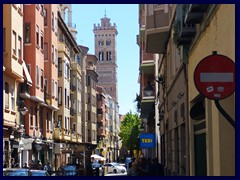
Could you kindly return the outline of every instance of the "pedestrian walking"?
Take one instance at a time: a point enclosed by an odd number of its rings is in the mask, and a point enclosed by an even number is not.
[[[30,168],[27,163],[28,162],[25,162],[23,168],[30,169]]]
[[[11,168],[14,168],[15,166],[15,159],[13,157],[11,160]]]
[[[47,161],[47,164],[45,164],[44,169],[45,170],[51,175],[52,168],[51,167],[50,161]]]

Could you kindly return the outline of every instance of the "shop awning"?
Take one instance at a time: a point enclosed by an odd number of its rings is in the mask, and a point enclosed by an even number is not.
[[[24,61],[23,60],[22,68],[23,66],[23,71],[28,85],[31,86],[32,86],[32,82],[31,77],[28,70],[26,65]]]

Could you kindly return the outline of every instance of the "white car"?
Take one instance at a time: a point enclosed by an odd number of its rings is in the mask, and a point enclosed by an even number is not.
[[[116,173],[114,174],[121,173],[126,173],[126,168],[118,163],[112,162],[114,163],[107,163],[102,166],[106,169],[107,173]]]

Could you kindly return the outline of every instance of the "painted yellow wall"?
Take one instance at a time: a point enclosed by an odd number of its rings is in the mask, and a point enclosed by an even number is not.
[[[215,14],[210,21],[209,25],[205,29],[192,49],[189,55],[188,73],[189,81],[189,101],[193,100],[199,93],[195,87],[194,83],[193,78],[194,71],[198,62],[207,56],[212,54],[212,51],[216,51],[220,54],[227,56],[235,62],[235,5],[228,5],[220,5]],[[208,175],[235,175],[235,132],[231,125],[222,116],[216,108],[214,101],[210,100],[206,100],[206,121],[207,153]],[[235,113],[235,95],[233,95],[225,100],[221,100],[220,102],[222,106],[233,119],[235,119],[234,115]],[[193,169],[194,162],[190,159],[191,169],[191,175],[194,175],[194,167]],[[193,152],[193,140],[192,143],[191,157],[194,157]],[[191,132],[190,137],[193,137],[193,132]]]

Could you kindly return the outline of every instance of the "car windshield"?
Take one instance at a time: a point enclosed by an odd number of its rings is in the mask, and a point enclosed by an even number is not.
[[[119,166],[119,164],[117,163],[110,163],[114,166]]]

